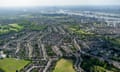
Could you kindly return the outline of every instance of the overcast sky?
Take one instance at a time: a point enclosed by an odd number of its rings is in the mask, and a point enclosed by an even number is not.
[[[72,5],[120,5],[120,0],[0,0],[0,7],[15,6],[57,6]]]

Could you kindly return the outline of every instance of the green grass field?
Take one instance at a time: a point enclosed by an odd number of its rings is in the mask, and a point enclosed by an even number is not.
[[[94,35],[94,33],[88,32],[84,30],[79,28],[79,26],[75,25],[77,26],[70,26],[68,29],[73,32],[77,34],[90,35]]]
[[[58,61],[55,67],[55,70],[52,72],[75,72],[75,70],[73,68],[73,62],[70,60],[62,59]]]
[[[29,61],[23,60],[19,60],[12,58],[7,58],[3,59],[0,59],[0,69],[1,69],[5,72],[16,72],[17,69],[18,71],[23,68],[23,67],[29,63],[31,62]]]
[[[17,24],[13,23],[15,24],[2,25],[0,27],[0,35],[5,34],[12,32],[18,32],[24,29],[24,26]]]

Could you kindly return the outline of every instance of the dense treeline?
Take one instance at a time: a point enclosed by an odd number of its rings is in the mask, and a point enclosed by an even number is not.
[[[120,69],[118,69],[104,61],[101,61],[95,58],[87,56],[83,56],[83,61],[81,67],[88,72],[104,72],[108,71],[115,72],[119,72]]]

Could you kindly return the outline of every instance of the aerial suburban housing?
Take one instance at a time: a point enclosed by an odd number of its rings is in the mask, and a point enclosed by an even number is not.
[[[20,7],[4,7],[2,8],[0,4],[0,72],[120,72],[120,6],[66,6],[46,6]],[[16,4],[14,5],[20,5],[18,4],[20,3]]]

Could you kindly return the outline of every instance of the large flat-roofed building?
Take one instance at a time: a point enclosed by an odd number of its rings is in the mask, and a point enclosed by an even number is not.
[[[7,57],[6,56],[6,53],[5,55],[3,51],[0,51],[0,59],[3,58]]]

